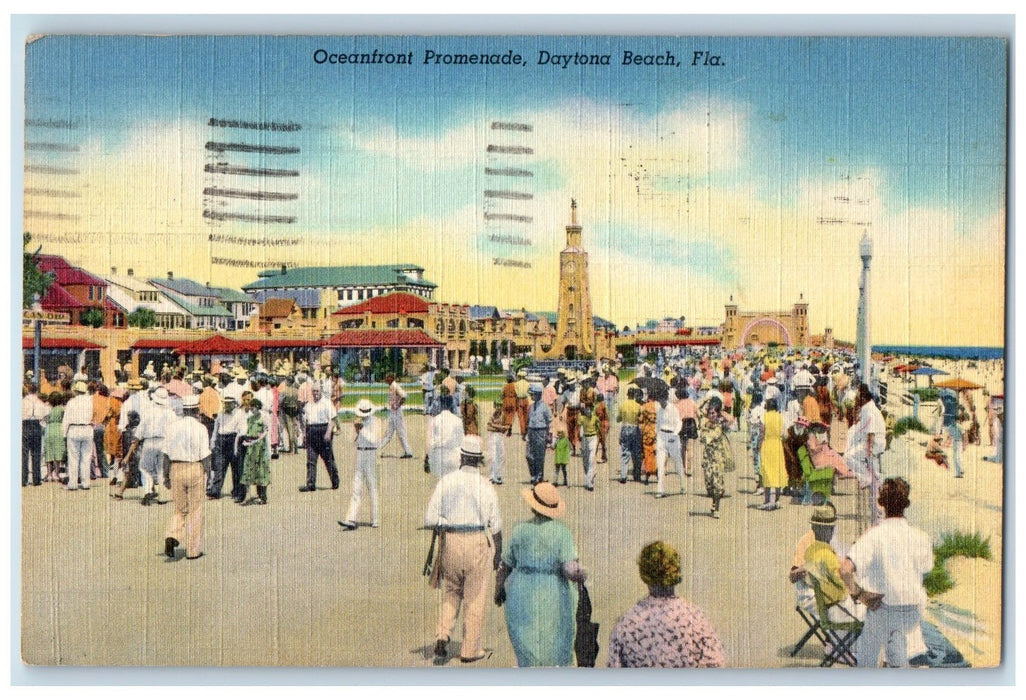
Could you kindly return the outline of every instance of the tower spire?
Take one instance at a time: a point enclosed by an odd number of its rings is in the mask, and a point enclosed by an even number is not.
[[[576,199],[571,198],[571,225],[576,227],[577,223],[577,206]]]

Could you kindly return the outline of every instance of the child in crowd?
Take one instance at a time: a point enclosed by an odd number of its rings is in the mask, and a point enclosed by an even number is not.
[[[562,475],[562,486],[568,486],[567,466],[569,459],[571,445],[565,429],[560,429],[557,433],[557,437],[554,450],[555,475],[554,480],[554,485],[560,486],[560,475]]]
[[[116,472],[116,478],[121,478],[121,485],[116,493],[112,493],[111,497],[117,500],[122,500],[124,492],[127,488],[138,486],[140,482],[139,467],[139,459],[137,451],[138,444],[136,435],[140,422],[140,416],[138,412],[133,410],[128,413],[128,422],[125,429],[122,433],[122,446],[123,456],[120,460]]]

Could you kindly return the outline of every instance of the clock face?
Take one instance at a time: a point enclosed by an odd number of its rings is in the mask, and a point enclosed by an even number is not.
[[[566,262],[564,268],[567,274],[574,274],[576,270],[577,266],[575,261],[571,259]]]

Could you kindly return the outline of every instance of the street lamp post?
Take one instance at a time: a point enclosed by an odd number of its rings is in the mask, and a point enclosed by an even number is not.
[[[869,333],[869,307],[870,285],[870,271],[872,255],[872,242],[865,229],[860,242],[859,249],[862,266],[859,284],[859,295],[857,325],[856,351],[859,364],[859,377],[868,387],[871,379],[871,347]]]

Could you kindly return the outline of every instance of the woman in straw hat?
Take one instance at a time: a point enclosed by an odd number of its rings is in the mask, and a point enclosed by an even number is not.
[[[611,635],[607,667],[715,668],[724,666],[724,649],[712,625],[701,610],[676,595],[674,588],[681,580],[681,566],[679,553],[671,545],[657,540],[645,546],[638,559],[640,579],[648,586],[649,594],[628,611],[617,623]]]
[[[583,582],[588,575],[580,565],[572,535],[560,518],[564,515],[565,505],[554,485],[544,481],[522,491],[522,497],[535,515],[533,519],[519,524],[514,528],[504,551],[496,583],[496,603],[501,606],[504,601],[507,627],[519,666],[570,666],[573,661],[576,626],[577,588],[570,582]]]

